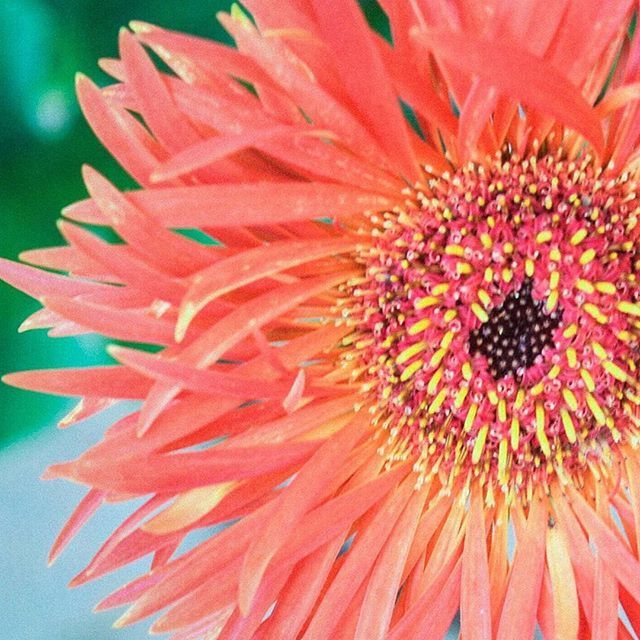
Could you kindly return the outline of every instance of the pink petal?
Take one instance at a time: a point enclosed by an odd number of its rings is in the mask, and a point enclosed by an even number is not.
[[[212,300],[232,290],[289,268],[327,256],[352,250],[355,246],[354,241],[345,239],[325,242],[299,241],[281,241],[247,250],[218,262],[193,277],[192,283],[183,300],[176,329],[176,338],[181,341],[188,326],[186,321],[191,319]]]
[[[249,548],[245,557],[240,578],[239,607],[242,612],[248,612],[266,568],[286,537],[287,532],[294,528],[308,510],[318,501],[331,477],[331,470],[338,468],[369,427],[368,413],[364,417],[358,416],[337,434],[329,438],[298,473],[289,487],[284,490],[275,510]]]
[[[601,153],[605,144],[601,124],[594,110],[570,82],[544,60],[506,42],[496,43],[475,38],[468,34],[462,35],[451,32],[431,32],[427,39],[423,36],[417,36],[427,48],[432,49],[436,55],[446,59],[448,63],[480,77],[504,92],[528,105],[554,117],[583,135],[592,143],[597,153]]]
[[[106,493],[92,488],[85,496],[78,505],[73,513],[66,523],[56,539],[49,553],[48,561],[51,566],[62,551],[90,518],[98,509],[103,502]]]
[[[285,223],[294,221],[326,216],[338,218],[358,214],[371,210],[384,210],[394,206],[391,200],[343,186],[319,183],[292,183],[279,184],[265,183],[220,185],[208,185],[172,188],[158,188],[128,194],[134,204],[151,215],[163,226],[176,228],[254,226]],[[62,213],[68,218],[91,224],[106,224],[104,217],[93,203],[85,201],[66,208]],[[212,211],[211,202],[217,203]]]
[[[408,125],[402,114],[398,99],[392,89],[390,81],[369,27],[360,8],[355,0],[343,0],[333,5],[331,11],[327,11],[324,0],[311,0],[311,6],[315,8],[320,31],[324,39],[340,61],[341,76],[348,95],[360,116],[399,172],[411,183],[419,176],[409,140]]]

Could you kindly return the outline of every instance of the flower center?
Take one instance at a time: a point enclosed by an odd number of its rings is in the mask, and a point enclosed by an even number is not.
[[[559,307],[548,315],[543,308],[545,303],[535,301],[531,296],[532,284],[528,278],[519,289],[510,293],[502,304],[492,309],[488,316],[488,320],[470,334],[469,343],[471,356],[480,353],[486,358],[491,374],[496,380],[510,375],[521,380],[526,370],[533,365],[546,347],[552,345],[553,333],[560,323],[563,311]]]
[[[470,164],[451,174],[424,179],[404,208],[370,216],[374,245],[360,256],[365,276],[347,291],[344,314],[355,329],[349,340],[358,352],[349,356],[361,365],[354,373],[375,402],[375,422],[389,434],[381,453],[389,459],[414,457],[422,481],[437,473],[447,485],[475,476],[513,493],[532,483],[546,482],[552,473],[568,480],[605,461],[612,447],[624,440],[637,441],[640,294],[636,187],[626,176],[608,177],[587,158],[579,163],[549,155],[524,159],[498,157],[484,166]]]

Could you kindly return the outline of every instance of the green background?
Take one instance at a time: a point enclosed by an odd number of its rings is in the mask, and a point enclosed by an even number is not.
[[[98,58],[117,56],[117,30],[134,18],[175,29],[224,40],[226,35],[215,19],[215,13],[230,6],[229,0],[174,2],[163,0],[3,0],[0,4],[0,67],[3,71],[3,98],[0,103],[0,206],[3,228],[0,238],[0,256],[15,259],[22,250],[62,244],[54,223],[64,205],[87,196],[79,173],[83,162],[93,165],[123,188],[132,185],[130,181],[101,147],[80,114],[74,94],[74,73],[81,71],[103,86],[110,81],[97,67]],[[0,283],[2,318],[0,325],[0,372],[37,368],[97,364],[107,362],[102,341],[96,336],[50,339],[44,331],[16,332],[22,321],[40,307],[36,301]],[[52,425],[75,403],[71,400],[44,396],[0,385],[0,404],[3,414],[0,424],[0,447],[38,428]],[[363,4],[375,26],[384,30],[384,19],[375,1],[364,0]]]

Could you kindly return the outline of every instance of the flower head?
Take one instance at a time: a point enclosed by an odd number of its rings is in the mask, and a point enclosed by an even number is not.
[[[120,34],[120,59],[102,61],[116,83],[101,90],[84,77],[78,79],[79,102],[98,137],[142,188],[123,194],[92,168],[83,171],[90,198],[66,208],[60,229],[68,245],[23,254],[36,268],[2,261],[0,275],[45,305],[24,326],[51,327],[54,336],[93,331],[134,345],[109,348],[117,363],[111,367],[23,372],[4,378],[16,386],[83,397],[66,427],[123,399],[140,400],[139,408],[109,428],[102,440],[78,459],[50,467],[48,477],[65,477],[90,488],[53,547],[52,560],[103,502],[146,497],[73,581],[79,585],[144,556],[152,556],[150,571],[106,598],[98,608],[131,605],[117,624],[128,624],[163,611],[151,628],[177,639],[394,640],[444,637],[458,611],[464,640],[532,638],[537,623],[545,638],[624,638],[640,631],[640,356],[640,269],[638,211],[640,53],[632,1],[489,2],[380,1],[390,23],[391,42],[371,31],[355,0],[248,1],[219,18],[236,42],[235,49],[138,22]],[[210,538],[184,553],[178,549],[191,532],[216,526]],[[110,226],[122,240],[110,245],[86,228],[86,224]],[[160,57],[171,72],[159,72],[146,49]],[[135,342],[160,346],[155,355],[134,347]]]

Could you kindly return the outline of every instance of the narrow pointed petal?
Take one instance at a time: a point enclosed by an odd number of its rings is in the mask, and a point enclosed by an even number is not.
[[[112,338],[135,342],[168,345],[173,343],[173,324],[164,320],[152,316],[145,310],[124,310],[74,299],[55,297],[46,297],[41,300],[47,308],[89,330]]]
[[[363,13],[355,0],[345,0],[334,6],[331,12],[326,11],[323,0],[312,0],[311,5],[315,8],[321,33],[341,62],[340,68],[346,91],[377,140],[394,164],[410,183],[419,176],[409,140],[409,130],[402,114],[399,102],[392,89],[391,83],[377,48],[373,34],[366,23]]]
[[[50,273],[31,267],[0,258],[0,275],[5,282],[34,298],[39,298],[45,295],[56,295],[73,297],[78,295],[89,294],[115,288],[110,286]]]
[[[372,210],[383,210],[393,205],[390,199],[343,186],[319,183],[286,183],[282,184],[254,183],[255,184],[207,185],[186,187],[164,188],[129,193],[128,195],[136,206],[147,212],[163,226],[176,228],[203,227],[215,228],[275,224],[326,216],[339,218]],[[66,217],[90,224],[105,224],[105,219],[96,206],[89,202],[82,202],[66,208],[63,213]],[[215,209],[210,206],[212,202],[216,203]]]
[[[269,520],[265,523],[264,528],[256,537],[246,554],[240,578],[239,607],[242,612],[247,613],[267,566],[277,551],[288,530],[294,528],[303,516],[319,498],[331,478],[331,470],[340,466],[351,450],[363,436],[368,428],[368,415],[363,411],[366,417],[358,416],[340,432],[327,441],[298,473],[290,486],[285,489],[277,507]]]
[[[546,546],[547,567],[549,571],[552,595],[553,617],[556,635],[567,640],[577,639],[579,626],[579,606],[575,580],[567,540],[564,532],[560,526],[547,527]]]
[[[166,229],[148,215],[134,206],[129,199],[100,174],[86,164],[83,168],[83,178],[93,201],[107,221],[129,245],[151,265],[164,272],[181,276],[190,274],[210,264],[216,258],[211,249],[203,246],[179,234]]]
[[[483,508],[483,498],[481,494],[472,496],[466,528],[462,565],[461,600],[460,610],[461,620],[461,632],[467,640],[491,640],[491,607],[489,586],[490,582]]]
[[[76,396],[86,396],[123,399],[140,399],[145,397],[151,386],[150,381],[136,373],[119,366],[98,367],[36,370],[6,374],[2,379],[5,383],[16,387],[55,395]]]
[[[227,315],[207,331],[202,334],[183,351],[180,360],[186,363],[194,363],[200,368],[209,366],[218,360],[232,347],[277,316],[307,299],[336,285],[348,278],[348,274],[335,276],[321,277],[290,284],[252,299]],[[180,390],[179,386],[157,383],[147,398],[140,417],[140,434],[146,432],[155,419]]]
[[[627,547],[622,543],[618,537],[595,512],[575,489],[569,488],[572,509],[583,526],[597,546],[598,553],[602,555],[608,569],[629,592],[636,602],[640,602],[640,582],[638,578],[640,574],[640,563]]]
[[[133,90],[139,102],[142,116],[156,138],[171,152],[179,151],[189,145],[197,142],[199,137],[195,130],[178,110],[158,71],[136,38],[127,29],[121,29],[119,42],[121,59],[128,84]]]
[[[63,550],[84,525],[97,510],[104,501],[105,493],[99,490],[91,489],[85,496],[66,523],[53,544],[48,556],[48,562],[51,566]]]
[[[432,32],[427,39],[419,35],[424,45],[449,63],[477,75],[507,94],[542,112],[553,116],[566,125],[581,133],[594,147],[597,153],[602,153],[604,146],[604,138],[601,125],[594,110],[564,76],[540,58],[503,42],[498,46],[491,42],[474,38],[468,34],[462,35],[450,32]]]
[[[547,523],[547,510],[545,501],[535,497],[531,504],[526,527],[522,539],[518,539],[516,553],[512,567],[506,596],[497,633],[498,640],[505,640],[513,638],[532,638],[534,633],[538,603],[544,567],[545,553],[545,530]]]
[[[119,109],[108,103],[99,88],[83,75],[79,74],[76,80],[76,89],[81,109],[96,135],[104,145],[128,172],[142,185],[148,185],[150,176],[159,164],[159,159],[163,157],[162,151],[141,124],[136,121],[134,117],[123,109]]]
[[[355,592],[360,586],[368,573],[374,561],[407,503],[413,488],[414,480],[409,476],[376,514],[368,528],[362,532],[352,547],[336,577],[321,602],[303,636],[304,640],[321,640],[331,636],[341,616],[346,610]]]
[[[248,250],[216,263],[193,277],[192,283],[183,300],[177,325],[177,339],[181,341],[188,326],[187,320],[191,321],[205,306],[218,297],[232,290],[300,264],[337,253],[346,252],[354,248],[355,243],[345,240],[337,240],[322,243],[302,241],[282,241]]]
[[[359,615],[354,640],[384,640],[389,629],[395,604],[406,562],[422,513],[426,498],[425,492],[417,492],[410,500],[402,516],[398,521],[390,538],[377,560],[368,583]]]

